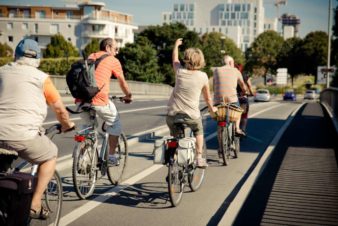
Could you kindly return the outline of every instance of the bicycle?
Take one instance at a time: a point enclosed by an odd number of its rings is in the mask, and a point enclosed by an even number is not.
[[[118,164],[114,165],[108,164],[109,148],[108,139],[109,135],[106,131],[106,123],[103,121],[102,128],[103,133],[98,131],[98,123],[95,109],[91,106],[83,106],[75,112],[67,107],[68,111],[73,114],[77,114],[84,113],[89,120],[88,124],[83,125],[81,130],[76,132],[74,138],[77,143],[73,151],[73,158],[72,173],[73,183],[77,196],[81,199],[85,199],[93,194],[98,176],[99,171],[101,174],[101,178],[107,174],[110,182],[114,185],[119,184],[127,164],[128,149],[126,136],[122,133],[119,138],[116,153],[118,156]],[[114,96],[110,98],[114,100],[118,99],[122,102],[123,98]],[[101,147],[99,150],[99,141],[102,137]]]
[[[168,184],[168,190],[170,199],[172,206],[176,207],[180,204],[185,186],[189,185],[190,189],[194,192],[198,190],[201,186],[204,179],[205,173],[205,168],[198,168],[195,162],[195,155],[196,149],[195,144],[195,140],[192,136],[192,132],[190,132],[190,136],[188,137],[185,136],[185,130],[187,126],[183,120],[177,119],[174,123],[178,132],[174,138],[170,138],[165,141],[166,145],[165,154],[165,162],[168,167],[168,175],[166,179]],[[206,143],[204,139],[202,158],[206,158],[207,154],[206,147]],[[205,108],[200,111],[205,112]]]
[[[235,135],[236,128],[235,121],[240,115],[243,110],[237,106],[233,104],[222,104],[217,106],[221,112],[222,116],[217,116],[217,135],[220,136],[219,141],[220,141],[219,148],[219,153],[218,151],[219,156],[223,161],[223,165],[228,166],[230,157],[237,158],[239,154],[240,148],[240,137]]]
[[[9,189],[1,193],[0,220],[0,225],[17,225],[19,220],[20,221],[28,222],[23,225],[58,225],[61,215],[62,203],[63,191],[61,178],[58,172],[56,170],[53,176],[48,185],[44,193],[42,201],[42,205],[49,210],[49,217],[45,220],[30,219],[29,214],[28,215],[28,219],[21,219],[19,215],[12,216],[9,214],[10,208],[10,203],[15,195],[17,194],[13,194]],[[33,164],[33,165],[26,161],[22,161],[21,163],[17,164],[14,169],[12,166],[13,161],[19,157],[16,151],[1,148],[0,151],[0,156],[2,167],[1,177],[11,176],[15,173],[20,172],[25,172],[29,171],[28,168],[31,165],[30,174],[35,177],[37,176],[38,168],[39,167],[37,164]],[[45,130],[45,134],[53,138],[55,134],[61,134],[61,124],[56,124]],[[20,206],[23,208],[28,208],[28,214],[30,207],[30,201],[28,206]],[[35,187],[33,184],[33,192],[35,191]]]

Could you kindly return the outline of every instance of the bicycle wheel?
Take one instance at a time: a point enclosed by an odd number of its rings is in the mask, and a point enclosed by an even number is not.
[[[62,183],[60,176],[56,170],[46,189],[42,198],[42,205],[49,210],[50,213],[48,218],[45,220],[40,220],[32,219],[30,223],[31,226],[49,225],[53,225],[58,226],[61,215],[62,203],[63,192]]]
[[[188,180],[190,189],[194,192],[198,190],[201,186],[204,179],[205,173],[205,169],[196,167],[196,166],[194,163],[191,171],[190,171],[188,175],[189,175]],[[205,158],[207,157],[207,148],[205,139],[204,138],[203,151],[202,157]]]
[[[85,141],[77,144],[74,150],[73,155],[73,164],[72,171],[73,183],[77,196],[81,199],[85,199],[93,194],[97,177],[97,152],[94,148],[94,143],[91,139],[86,139]]]
[[[234,123],[233,122],[232,131],[232,139],[231,150],[233,154],[234,159],[235,158],[239,158],[238,157],[240,146],[240,138],[237,136],[235,136],[235,131],[236,127]]]
[[[223,163],[223,165],[227,166],[229,164],[228,161],[229,160],[228,157],[229,157],[228,154],[229,143],[227,127],[220,127],[220,129],[221,137],[219,146],[222,157]]]
[[[168,187],[169,195],[172,206],[176,207],[177,206],[178,206],[181,201],[183,193],[184,188],[183,177],[183,169],[179,166],[178,165],[176,161],[173,161],[175,162],[169,164],[168,171]]]
[[[127,144],[127,140],[124,134],[121,134],[119,138],[118,143],[116,150],[116,154],[118,154],[118,159],[119,164],[115,165],[108,165],[107,170],[108,177],[110,181],[113,185],[117,185],[121,182],[124,171],[127,165],[128,153]],[[108,159],[109,151],[109,147],[107,147],[106,155],[105,158]]]

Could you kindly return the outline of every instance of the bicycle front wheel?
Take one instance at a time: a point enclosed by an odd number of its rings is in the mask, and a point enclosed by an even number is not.
[[[85,199],[93,194],[97,177],[97,152],[94,146],[95,146],[93,141],[89,139],[86,140],[77,144],[74,150],[73,155],[73,164],[72,171],[73,183],[77,196],[81,199]]]
[[[227,127],[219,127],[218,130],[221,136],[220,138],[220,142],[219,146],[223,162],[223,165],[227,166],[228,164],[228,155],[229,141],[228,136]]]
[[[194,164],[193,163],[193,167],[189,174],[188,180],[190,189],[194,192],[198,190],[201,186],[204,179],[205,173],[205,168],[199,168]],[[206,142],[204,138],[203,148],[203,152],[202,157],[206,159],[207,157],[207,151]]]
[[[183,193],[184,188],[183,177],[183,169],[179,166],[178,165],[176,161],[173,161],[175,162],[169,164],[168,171],[168,187],[169,195],[172,206],[176,207],[177,206],[178,206],[181,201]]]
[[[30,223],[31,226],[54,225],[56,226],[59,225],[59,221],[61,216],[62,203],[63,191],[62,182],[60,177],[57,171],[56,170],[46,189],[42,198],[42,204],[45,208],[49,210],[50,213],[48,218],[45,220],[38,220],[32,219]]]
[[[127,141],[125,134],[121,134],[118,140],[118,144],[116,148],[116,153],[118,156],[118,162],[116,165],[112,165],[108,164],[107,169],[108,178],[113,185],[117,185],[121,182],[124,171],[127,165],[128,154]],[[106,154],[105,158],[106,160],[108,159],[109,151],[109,147],[108,147],[105,154]]]

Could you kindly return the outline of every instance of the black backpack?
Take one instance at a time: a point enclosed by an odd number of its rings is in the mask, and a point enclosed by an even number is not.
[[[80,99],[85,102],[91,102],[93,97],[99,92],[101,88],[97,87],[95,76],[95,70],[103,59],[109,56],[109,54],[105,54],[95,60],[91,59],[83,60],[77,62],[71,65],[71,69],[66,76],[66,81],[69,89],[73,97]]]

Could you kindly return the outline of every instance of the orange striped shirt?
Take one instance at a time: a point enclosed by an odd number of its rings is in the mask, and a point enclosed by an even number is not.
[[[95,73],[95,77],[97,85],[101,90],[100,91],[92,100],[92,104],[98,106],[102,106],[107,105],[109,101],[110,81],[112,75],[118,78],[123,75],[123,72],[121,64],[119,60],[113,56],[108,56],[100,62],[99,66],[96,68]],[[99,52],[91,54],[88,59],[97,59],[103,55],[108,53],[104,51],[99,51]]]

